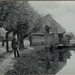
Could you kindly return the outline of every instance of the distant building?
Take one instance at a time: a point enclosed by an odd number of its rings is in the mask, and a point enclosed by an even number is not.
[[[5,36],[6,32],[7,32],[4,28],[0,27],[0,40],[6,39],[5,38]]]
[[[5,38],[6,34],[7,31],[2,27],[0,27],[0,41],[7,39]],[[10,41],[12,38],[12,33],[11,33],[8,38]]]
[[[40,24],[42,28],[39,32],[45,32],[44,28],[46,25],[50,27],[51,29],[50,28],[50,33],[58,34],[59,39],[60,37],[59,41],[61,42],[61,38],[65,35],[63,34],[67,32],[66,31],[64,27],[63,27],[58,23],[54,20],[50,14],[47,14],[46,16],[42,18],[41,23],[38,24]]]
[[[60,33],[65,33],[66,32],[65,28],[64,28],[58,23],[54,20],[50,14],[47,14],[46,16],[42,18],[41,22],[39,22],[40,26],[41,26],[41,30],[38,32],[43,32],[41,33],[45,32],[44,28],[46,25],[50,27],[50,29],[51,27],[50,32],[55,33],[62,34]]]
[[[58,39],[60,43],[61,43],[63,37],[66,32],[65,28],[64,28],[61,25],[55,21],[50,14],[47,15],[41,19],[41,21],[39,23],[36,24],[39,24],[41,26],[40,30],[37,33],[42,33],[43,34],[47,33],[45,32],[46,30],[45,29],[47,28],[47,32],[49,32],[52,35],[52,37],[51,37],[52,39],[51,40],[53,39],[53,40],[55,39],[55,43]],[[42,40],[44,40],[44,39],[42,39],[42,37],[41,38],[40,37],[38,38],[36,35],[35,37],[36,37],[34,42],[36,41],[37,42],[39,40],[40,43]],[[54,37],[56,37],[56,38],[54,38]],[[36,38],[38,38],[37,40]],[[53,36],[55,36],[53,37]],[[48,28],[49,27],[49,28]],[[44,38],[44,37],[43,37]],[[54,38],[54,39],[53,38]]]

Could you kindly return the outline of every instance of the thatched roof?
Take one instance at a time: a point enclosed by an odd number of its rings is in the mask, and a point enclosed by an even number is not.
[[[50,31],[53,33],[60,33],[58,34],[66,32],[65,28],[64,28],[58,23],[54,20],[50,14],[46,15],[46,16],[42,18],[41,22],[38,24],[40,24],[42,29],[40,30],[44,32],[44,29],[43,28],[47,25],[52,28],[51,29]]]

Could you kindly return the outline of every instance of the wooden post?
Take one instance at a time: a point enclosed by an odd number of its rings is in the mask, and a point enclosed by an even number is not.
[[[47,72],[50,68],[50,58],[49,60],[50,55],[48,54],[50,54],[49,49],[49,42],[48,37],[49,39],[49,34],[47,32],[45,35],[45,41],[46,53],[47,54],[46,59],[46,66]]]
[[[50,41],[49,36],[50,38],[49,34],[50,30],[49,32],[50,27],[46,25],[45,28],[45,46],[47,55],[46,58],[47,58],[46,61],[46,66],[47,72],[50,68],[50,56],[51,58],[50,54],[50,50],[49,52],[50,46],[49,39]]]
[[[49,70],[50,68],[50,59],[51,55],[50,57],[49,47],[46,48],[47,53],[46,51],[47,54],[46,59],[46,69]]]

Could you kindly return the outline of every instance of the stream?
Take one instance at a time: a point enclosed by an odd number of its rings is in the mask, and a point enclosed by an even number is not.
[[[70,51],[71,55],[70,59],[67,59],[67,62],[66,62],[64,67],[59,71],[58,70],[57,74],[54,75],[75,75],[75,52],[71,50]]]

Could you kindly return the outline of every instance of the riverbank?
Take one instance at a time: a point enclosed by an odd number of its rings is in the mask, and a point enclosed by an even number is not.
[[[14,70],[10,70],[5,74],[8,75],[18,75],[33,74],[56,74],[57,72],[61,70],[66,63],[68,58],[70,58],[70,54],[69,51],[65,50],[63,51],[65,52],[61,52],[65,55],[63,57],[62,54],[60,58],[59,53],[59,51],[58,50],[54,50],[56,51],[52,54],[53,53],[48,53],[48,55],[44,47],[40,46],[39,47],[35,47],[33,48],[29,47],[28,49],[22,51],[20,58],[16,59],[16,63],[14,65]],[[49,54],[49,64],[47,58],[47,57]],[[61,61],[60,59],[61,57]]]
[[[65,64],[66,64],[67,58],[70,58],[70,55],[69,50],[64,50],[63,54],[64,52],[64,57],[62,60],[62,56],[61,54],[61,59],[60,61],[59,54],[60,51],[57,50],[56,49],[54,53],[49,53],[50,61],[49,70],[47,70],[48,66],[46,65],[47,61],[46,63],[47,59],[46,61],[47,57],[46,56],[48,55],[44,47],[42,46],[37,46],[33,47],[27,47],[27,49],[21,50],[20,53],[20,58],[14,58],[13,52],[7,53],[6,53],[3,55],[7,58],[3,59],[3,60],[1,64],[3,64],[2,67],[4,66],[4,68],[0,71],[4,73],[0,75],[18,75],[33,74],[55,74],[59,71],[61,70],[64,65]],[[64,63],[60,62],[61,61],[63,60]],[[30,45],[27,43],[29,45],[24,45],[26,46]],[[59,66],[60,63],[60,68]],[[5,52],[5,49],[4,50]]]
[[[40,47],[38,51],[35,47],[34,49],[30,50],[32,49],[29,50],[28,48],[27,51],[25,50],[24,49],[20,57],[21,58],[16,59],[17,61],[14,66],[14,70],[9,71],[5,74],[8,75],[18,75],[31,74],[42,74],[46,73],[45,64],[46,63],[42,62],[43,58],[45,54],[45,50],[44,49],[40,49]],[[44,64],[44,65],[43,66],[43,64]]]

